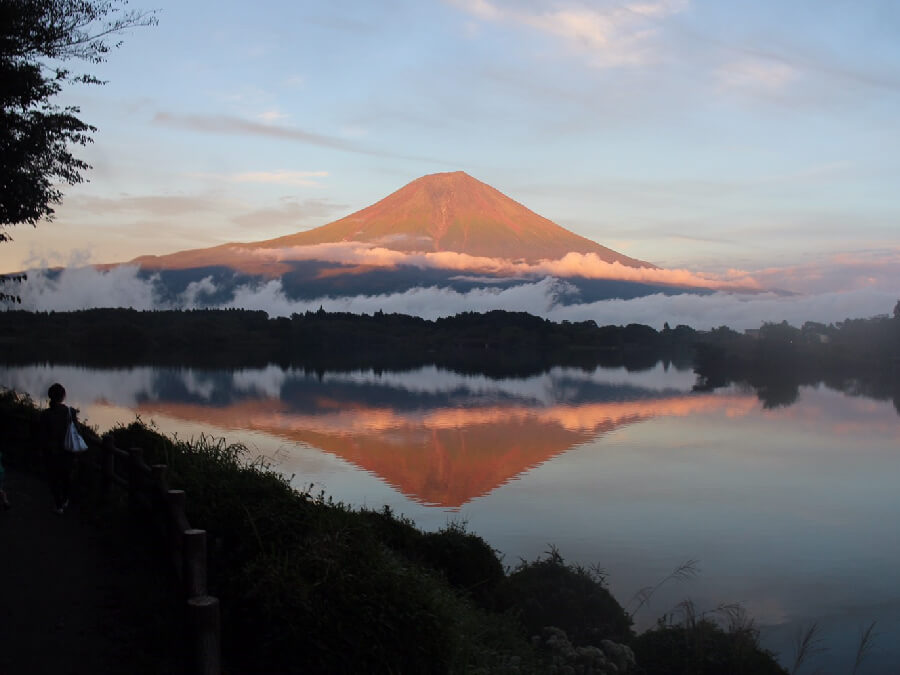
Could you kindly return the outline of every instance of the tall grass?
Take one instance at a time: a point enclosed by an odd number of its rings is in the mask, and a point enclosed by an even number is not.
[[[869,625],[860,631],[860,634],[851,675],[856,675],[872,649],[877,635],[874,631],[877,622],[872,621]]]
[[[699,573],[699,561],[690,559],[676,566],[671,573],[661,579],[656,583],[639,589],[632,597],[626,607],[634,607],[628,611],[633,620],[636,615],[643,607],[648,606],[653,596],[660,588],[669,583],[675,581],[687,581],[696,577]]]

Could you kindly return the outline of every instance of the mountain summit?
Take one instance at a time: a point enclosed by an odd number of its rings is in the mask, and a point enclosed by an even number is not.
[[[256,244],[268,247],[299,246],[344,241],[358,241],[378,244],[393,250],[430,252],[449,251],[476,256],[537,262],[542,259],[558,259],[570,252],[594,253],[603,261],[638,267],[651,265],[625,256],[570,231],[537,214],[490,186],[461,171],[426,175],[415,180],[374,204],[334,222],[311,230]]]
[[[258,242],[231,244],[161,256],[144,256],[133,261],[148,269],[180,269],[205,265],[235,265],[234,254],[345,242],[361,242],[401,252],[455,252],[473,256],[530,262],[559,259],[571,252],[595,254],[602,261],[633,267],[655,267],[648,263],[628,257],[572,232],[535,213],[492,187],[461,171],[425,175],[413,181],[374,204],[331,223],[306,231]]]

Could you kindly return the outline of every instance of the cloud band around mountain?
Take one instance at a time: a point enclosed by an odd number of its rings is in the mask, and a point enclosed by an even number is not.
[[[260,284],[249,284],[235,288],[231,299],[219,307],[263,310],[273,317],[318,310],[319,306],[330,312],[374,313],[378,311],[416,315],[431,319],[468,311],[481,312],[495,310],[522,311],[557,321],[595,320],[599,325],[639,323],[661,328],[664,322],[674,325],[685,324],[704,330],[725,324],[736,329],[755,328],[766,322],[787,321],[797,326],[808,320],[831,323],[850,318],[864,318],[889,312],[897,300],[895,290],[865,288],[854,291],[785,296],[771,293],[742,294],[722,291],[707,295],[685,294],[670,295],[656,294],[628,300],[619,299],[565,304],[559,300],[572,290],[569,284],[549,276],[539,280],[528,281],[503,289],[484,287],[462,292],[447,288],[419,287],[400,293],[292,300],[277,279]],[[210,277],[193,283],[176,299],[163,300],[154,277],[142,277],[137,266],[121,266],[105,271],[89,267],[65,269],[57,275],[32,271],[27,282],[14,290],[22,296],[21,308],[33,311],[70,311],[98,307],[130,307],[141,310],[168,309],[191,309],[208,306],[201,301],[218,289]]]
[[[747,291],[761,289],[760,284],[747,273],[733,270],[724,275],[701,274],[682,269],[668,269],[626,266],[616,261],[611,263],[601,260],[596,254],[571,252],[558,260],[544,260],[534,263],[471,255],[452,251],[420,252],[405,252],[365,242],[352,241],[280,248],[265,248],[249,249],[237,247],[231,249],[237,256],[282,263],[286,262],[317,260],[345,264],[385,267],[408,266],[452,270],[466,273],[502,275],[508,277],[581,277],[591,279],[607,279],[719,290],[738,289]]]

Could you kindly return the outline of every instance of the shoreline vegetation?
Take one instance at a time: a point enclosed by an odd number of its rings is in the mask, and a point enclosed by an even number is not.
[[[225,672],[333,673],[342,672],[391,673],[626,674],[787,673],[759,643],[759,632],[740,608],[723,608],[700,616],[688,605],[636,636],[631,615],[609,592],[603,570],[570,564],[553,547],[541,558],[509,567],[485,541],[459,523],[450,523],[437,532],[426,532],[390,510],[357,509],[290,485],[290,480],[249,456],[244,446],[204,437],[189,441],[166,437],[138,420],[108,431],[117,447],[143,447],[147,462],[168,464],[170,484],[188,493],[187,514],[190,521],[206,529],[210,538],[209,591],[221,599]],[[3,389],[0,396],[4,457],[12,467],[35,471],[40,465],[32,441],[40,410],[27,396]],[[92,429],[83,429],[96,445],[102,441]],[[672,577],[691,573],[689,564]]]

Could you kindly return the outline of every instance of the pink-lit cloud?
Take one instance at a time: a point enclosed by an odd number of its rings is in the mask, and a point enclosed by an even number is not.
[[[436,268],[467,273],[502,275],[509,277],[580,277],[594,279],[610,279],[678,286],[688,286],[720,290],[729,289],[757,290],[763,288],[751,275],[739,270],[732,270],[718,275],[699,273],[684,269],[663,269],[648,267],[630,267],[617,262],[609,263],[602,260],[594,253],[585,254],[572,252],[557,260],[543,260],[537,263],[528,263],[448,251],[417,252],[409,253],[363,242],[342,242],[283,248],[234,249],[241,254],[278,262],[309,260],[320,260],[345,264],[393,267],[403,265],[424,268]]]
[[[857,251],[831,255],[820,260],[792,266],[767,268],[754,271],[752,276],[766,288],[774,289],[779,288],[801,293],[818,293],[836,291],[873,290],[900,291],[900,248],[865,251]]]

